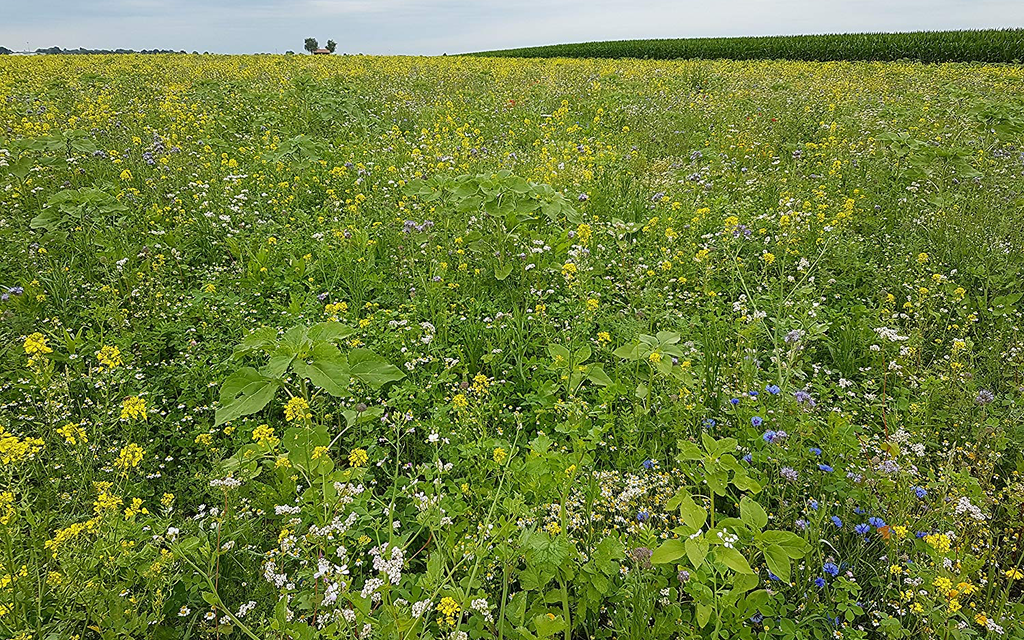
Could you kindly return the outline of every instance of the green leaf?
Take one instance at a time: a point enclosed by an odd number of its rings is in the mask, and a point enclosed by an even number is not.
[[[349,353],[348,362],[351,375],[373,388],[378,388],[389,382],[400,380],[406,376],[396,367],[388,363],[371,351],[364,349],[354,349]]]
[[[624,559],[625,555],[623,545],[616,537],[608,536],[601,541],[596,547],[592,556],[595,566],[603,573],[607,575],[618,575],[618,565],[616,561]]]
[[[219,426],[234,419],[260,411],[269,403],[277,392],[278,386],[276,381],[263,376],[252,367],[243,367],[230,376],[222,385],[220,395],[221,406],[216,410],[215,419],[215,426]]]
[[[593,383],[599,386],[608,386],[614,383],[604,370],[602,365],[598,364],[594,364],[589,367],[587,373],[587,378]]]
[[[653,553],[650,560],[652,564],[664,564],[674,562],[686,555],[686,548],[683,540],[677,539],[669,539],[660,545]]]
[[[686,525],[691,527],[696,530],[701,529],[704,525],[708,517],[708,513],[706,509],[696,503],[690,495],[686,493],[680,501],[679,508],[682,520]]]
[[[547,614],[539,614],[532,619],[537,632],[538,636],[542,638],[549,637],[566,629],[566,623],[561,615]]]
[[[353,329],[336,321],[326,321],[312,326],[309,330],[308,336],[312,341],[334,342],[346,338],[354,333]]]
[[[776,545],[785,551],[789,558],[796,559],[800,559],[806,554],[810,547],[806,540],[794,533],[786,531],[776,530],[770,530],[763,533],[761,540],[767,544]]]
[[[768,515],[758,503],[744,495],[740,502],[740,512],[742,521],[753,529],[760,531],[768,524]]]
[[[513,269],[514,263],[510,262],[503,264],[499,264],[495,269],[494,275],[497,280],[502,281],[506,279],[511,273]]]
[[[312,354],[313,359],[309,362],[297,360],[292,364],[293,368],[298,375],[308,379],[315,385],[323,389],[333,396],[338,397],[345,397],[349,395],[348,388],[350,373],[347,363],[337,348],[332,343],[321,342],[314,345]]]
[[[709,551],[709,546],[702,536],[695,538],[688,538],[685,543],[685,549],[687,557],[695,569],[699,569],[703,564]]]
[[[713,610],[711,606],[705,604],[697,603],[696,608],[696,620],[699,627],[703,628],[708,624]]]
[[[704,454],[699,447],[695,444],[686,440],[678,440],[677,445],[679,452],[677,455],[677,459],[682,462],[700,460],[702,459]]]
[[[767,565],[770,571],[779,577],[785,582],[789,582],[791,575],[791,561],[786,551],[782,547],[772,544],[768,544],[762,551]]]
[[[720,546],[716,548],[715,553],[717,559],[730,568],[739,573],[748,574],[754,573],[745,557],[736,549],[731,547]]]

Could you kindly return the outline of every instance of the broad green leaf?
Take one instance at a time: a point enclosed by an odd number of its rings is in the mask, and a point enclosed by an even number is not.
[[[689,461],[701,460],[704,454],[696,444],[685,440],[678,440],[677,445],[679,452],[677,455],[677,459],[682,462]]]
[[[695,538],[688,538],[685,543],[685,549],[687,557],[695,569],[699,569],[703,564],[709,551],[709,546],[702,536]]]
[[[610,386],[613,382],[600,364],[594,364],[589,367],[587,371],[587,376],[590,381],[599,386]]]
[[[773,544],[765,546],[762,550],[767,566],[772,573],[779,577],[785,582],[789,582],[791,575],[791,563],[789,555],[783,548]]]
[[[277,382],[264,377],[252,367],[243,367],[229,377],[221,386],[220,399],[221,406],[216,410],[215,419],[215,426],[219,426],[234,419],[260,411],[269,403],[277,392],[278,386]]]
[[[683,557],[686,553],[685,545],[682,539],[669,539],[662,543],[653,553],[650,561],[654,564],[659,564],[672,563]]]
[[[326,321],[312,326],[308,332],[308,336],[312,341],[334,342],[346,338],[354,333],[354,329],[335,321]]]
[[[377,388],[389,382],[400,380],[406,376],[396,367],[388,363],[371,351],[364,349],[354,349],[349,353],[348,360],[351,375],[373,388]]]
[[[754,573],[748,562],[742,554],[736,549],[731,547],[720,546],[715,549],[715,554],[718,560],[719,560],[728,567],[739,573],[748,574]]]
[[[810,546],[802,537],[792,532],[777,530],[770,530],[763,533],[762,539],[765,543],[778,546],[785,551],[789,558],[796,559],[802,558],[807,552]]]
[[[740,502],[740,506],[741,520],[753,529],[760,531],[768,524],[768,518],[767,514],[759,504],[745,495]]]

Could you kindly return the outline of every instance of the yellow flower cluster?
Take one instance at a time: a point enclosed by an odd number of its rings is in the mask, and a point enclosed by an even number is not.
[[[311,419],[312,415],[309,411],[309,405],[307,401],[300,397],[296,396],[291,398],[284,406],[285,416],[287,421],[298,421]]]
[[[498,447],[493,450],[493,460],[498,464],[502,464],[507,458],[507,452],[504,448]]]
[[[441,622],[450,626],[454,626],[461,613],[461,606],[453,598],[446,596],[439,603],[436,608],[438,612],[442,617]]]
[[[946,553],[950,551],[951,545],[950,538],[945,534],[931,534],[924,537],[924,541],[940,553]]]
[[[364,449],[358,448],[352,450],[348,455],[349,464],[354,467],[361,467],[366,465],[369,459],[367,451]]]
[[[266,424],[261,424],[254,429],[252,433],[252,440],[263,446],[273,448],[280,443],[280,439],[275,436],[275,433],[273,428]]]
[[[100,350],[96,352],[96,358],[100,364],[108,369],[113,369],[122,365],[121,352],[117,346],[103,346]]]
[[[20,438],[8,432],[0,425],[0,463],[6,465],[18,463],[31,458],[43,448],[45,444],[43,440],[36,438],[28,437]]]
[[[146,402],[143,398],[136,396],[131,396],[123,399],[120,415],[120,419],[125,421],[134,420],[144,420],[148,419]]]
[[[67,445],[74,446],[80,443],[88,443],[87,435],[84,429],[80,424],[74,423],[69,423],[57,429],[57,433],[63,437]]]
[[[146,451],[136,443],[130,443],[120,450],[118,457],[114,464],[115,467],[125,473],[130,469],[137,468],[143,459]]]
[[[28,356],[44,355],[52,353],[52,349],[46,344],[46,340],[42,333],[36,332],[26,337],[23,344],[24,351]]]

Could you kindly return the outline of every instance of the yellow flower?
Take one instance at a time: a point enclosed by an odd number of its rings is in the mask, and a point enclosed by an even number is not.
[[[902,574],[903,570],[902,565],[894,564],[889,567],[890,574],[894,575],[898,575]]]
[[[474,376],[472,387],[475,392],[482,395],[486,393],[490,384],[490,381],[486,375],[481,373]]]
[[[917,258],[917,262],[920,264],[924,264],[928,262],[929,260],[929,254],[923,252],[918,254]]]
[[[160,502],[162,506],[168,509],[173,505],[175,498],[174,494],[170,493],[164,493],[161,498]]]
[[[133,177],[131,173],[128,169],[124,169],[121,173],[120,175],[120,179],[124,181],[128,181],[132,179],[132,177]]]
[[[252,433],[252,440],[263,446],[271,448],[275,447],[280,441],[280,439],[276,437],[273,428],[266,424],[261,424],[254,429]]]
[[[586,305],[587,311],[592,312],[596,311],[599,306],[599,300],[591,298],[586,301]]]
[[[96,354],[97,359],[101,364],[109,369],[112,369],[122,365],[121,353],[117,346],[103,346]]]
[[[439,603],[435,609],[444,617],[442,621],[450,626],[454,626],[461,611],[461,606],[453,598],[446,596]]]
[[[284,407],[286,421],[307,420],[313,416],[309,411],[309,405],[307,401],[301,397],[295,396],[288,401]]]
[[[213,439],[212,434],[208,433],[202,433],[197,435],[194,441],[195,443],[200,444],[207,446],[212,445]]]
[[[57,433],[63,437],[64,437],[66,444],[73,446],[79,443],[87,443],[88,441],[86,433],[80,424],[73,423],[69,423],[64,426],[57,429]]]
[[[945,553],[949,551],[951,547],[951,542],[948,536],[944,534],[931,534],[924,537],[924,541],[940,553]]]
[[[453,408],[459,411],[465,410],[468,406],[468,401],[465,395],[461,394],[457,394],[452,400],[452,404]]]
[[[1011,580],[1017,580],[1021,579],[1024,575],[1019,569],[1015,568],[1011,568],[1005,572],[1005,576]]]
[[[8,525],[13,519],[16,513],[13,506],[14,498],[14,494],[9,491],[0,492],[0,525]]]
[[[136,396],[131,396],[123,399],[120,415],[120,420],[146,420],[148,417],[146,404],[143,398]]]
[[[45,337],[42,333],[36,332],[26,337],[23,346],[26,354],[31,356],[38,355],[44,355],[52,353],[52,349],[47,346]]]
[[[311,455],[311,459],[316,460],[326,456],[328,451],[328,447],[324,446],[315,447]]]
[[[599,344],[608,344],[611,340],[609,332],[603,331],[602,332],[598,332],[597,337]]]
[[[562,274],[566,280],[570,280],[578,273],[578,269],[576,265],[571,262],[566,262],[561,269]]]
[[[977,614],[974,619],[977,624],[984,627],[988,624],[988,619],[986,615],[982,612]]]
[[[136,443],[130,443],[120,450],[118,457],[114,464],[115,467],[119,469],[124,473],[131,469],[137,468],[143,459],[146,451]]]
[[[43,449],[45,444],[43,440],[36,438],[28,437],[20,438],[8,432],[0,425],[0,463],[6,465],[20,462],[30,458]]]
[[[951,599],[948,605],[950,612],[954,613],[958,611],[962,608],[959,600]]]
[[[766,251],[762,253],[761,258],[766,265],[772,265],[776,260],[776,256],[770,252]]]
[[[500,447],[493,449],[493,460],[498,464],[502,464],[507,458],[507,451]]]
[[[352,450],[348,455],[349,464],[353,467],[360,467],[365,466],[368,462],[368,452],[364,449],[358,448]]]
[[[576,233],[578,239],[581,244],[585,244],[589,241],[592,236],[592,231],[591,226],[585,223],[582,223],[577,226]]]
[[[663,358],[662,354],[657,351],[652,351],[648,356],[648,360],[652,363],[656,364],[661,362]]]

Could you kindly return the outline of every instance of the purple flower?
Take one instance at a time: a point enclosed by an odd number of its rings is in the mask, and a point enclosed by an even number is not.
[[[786,334],[783,340],[787,343],[794,343],[800,340],[804,336],[804,331],[798,329],[794,329]]]
[[[780,470],[780,476],[787,480],[791,482],[796,482],[798,478],[798,472],[794,469],[790,467],[785,467]]]
[[[795,400],[799,403],[802,404],[806,402],[814,403],[809,393],[803,390],[798,390],[794,395]]]
[[[983,406],[988,404],[994,401],[995,397],[992,391],[983,389],[978,391],[975,401],[978,405]]]
[[[795,526],[802,531],[806,529],[808,524],[809,523],[805,520],[803,519],[799,519],[795,521]]]

